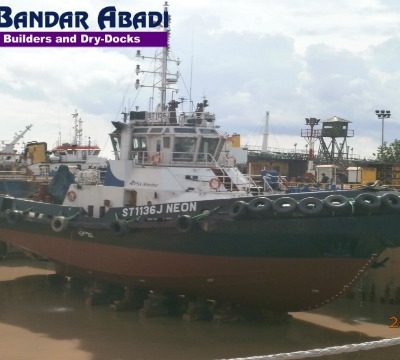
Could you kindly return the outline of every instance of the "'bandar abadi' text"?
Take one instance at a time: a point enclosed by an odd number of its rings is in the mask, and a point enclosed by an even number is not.
[[[60,13],[53,11],[22,11],[14,14],[11,8],[7,6],[0,6],[0,28],[9,28],[14,27],[15,29],[40,28],[53,28],[58,26],[62,29],[69,28],[78,28],[89,29],[88,23],[89,15],[86,11],[69,11]],[[168,27],[169,17],[167,11],[161,12],[151,11],[147,12],[143,11],[133,13],[126,11],[117,11],[116,7],[112,6],[108,6],[99,11],[98,18],[98,25],[101,30],[117,28],[147,28]]]

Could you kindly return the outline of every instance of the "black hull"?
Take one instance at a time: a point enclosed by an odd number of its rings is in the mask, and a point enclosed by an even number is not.
[[[169,291],[233,302],[266,307],[273,310],[284,311],[302,310],[320,306],[334,299],[350,288],[363,272],[386,247],[399,245],[398,227],[400,212],[387,210],[351,212],[352,214],[323,212],[318,216],[306,216],[297,213],[278,215],[272,212],[268,214],[243,214],[240,219],[227,214],[234,200],[197,202],[196,214],[188,218],[194,220],[183,227],[179,217],[151,216],[125,219],[116,226],[114,219],[121,214],[121,209],[115,209],[100,220],[79,216],[70,221],[69,226],[59,232],[50,226],[50,216],[39,219],[32,211],[32,205],[38,211],[45,211],[49,208],[58,213],[63,209],[52,205],[30,203],[29,214],[16,221],[11,221],[4,209],[14,201],[3,201],[3,211],[0,220],[0,239],[31,252],[55,261],[63,273],[97,277],[129,285],[164,291]],[[29,203],[17,200],[12,208],[27,208]],[[202,216],[201,209],[218,209],[208,216]],[[73,213],[76,209],[68,208],[63,210]]]

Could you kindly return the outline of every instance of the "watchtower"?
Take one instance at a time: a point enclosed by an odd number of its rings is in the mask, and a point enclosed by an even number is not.
[[[326,120],[322,123],[322,127],[319,139],[320,141],[320,145],[318,157],[321,163],[335,164],[339,164],[348,158],[348,153],[347,138],[354,136],[354,130],[349,130],[349,125],[351,121],[335,116],[334,116]]]

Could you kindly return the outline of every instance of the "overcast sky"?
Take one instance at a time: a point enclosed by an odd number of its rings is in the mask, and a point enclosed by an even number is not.
[[[265,111],[270,111],[270,146],[278,147],[304,149],[305,143],[299,136],[305,117],[317,117],[323,120],[335,115],[351,120],[356,136],[348,142],[356,155],[371,156],[381,142],[381,123],[375,116],[374,109],[390,109],[393,115],[391,119],[385,121],[385,140],[390,142],[400,137],[400,86],[400,2],[396,0],[279,0],[204,0],[200,1],[170,0],[170,13],[172,17],[172,53],[182,60],[181,70],[187,87],[190,83],[190,66],[193,62],[192,97],[195,102],[206,96],[223,132],[228,133],[239,132],[242,136],[242,144],[260,145]],[[10,140],[15,132],[32,123],[33,127],[24,140],[48,141],[50,147],[55,144],[61,131],[63,141],[69,141],[72,133],[71,113],[77,108],[84,122],[84,137],[90,136],[98,145],[107,149],[105,155],[110,156],[110,143],[107,135],[112,129],[110,122],[119,119],[119,112],[137,99],[134,88],[136,60],[135,55],[136,49],[60,49],[34,49],[2,48],[0,52],[0,68],[1,140]],[[91,0],[83,1],[17,0],[2,2],[17,11],[40,10],[86,10],[93,21],[90,31],[97,30],[95,22],[99,10],[108,5],[115,5],[118,10],[139,11],[161,10],[163,1]],[[189,97],[182,85],[179,96]],[[152,56],[152,48],[141,51]],[[134,105],[146,106],[137,100]]]

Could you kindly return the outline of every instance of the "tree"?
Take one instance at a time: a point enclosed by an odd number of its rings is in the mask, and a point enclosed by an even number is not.
[[[393,142],[388,145],[386,142],[382,145],[384,146],[379,146],[377,150],[377,159],[381,161],[390,162],[400,162],[400,140],[395,139]]]

